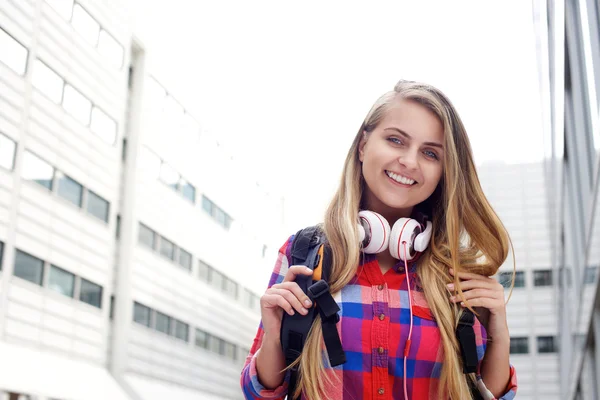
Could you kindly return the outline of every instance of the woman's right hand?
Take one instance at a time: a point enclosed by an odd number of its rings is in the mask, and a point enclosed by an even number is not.
[[[298,275],[310,276],[314,272],[309,268],[302,265],[296,265],[290,267],[282,283],[275,284],[268,289],[266,291],[260,299],[261,314],[264,333],[273,340],[274,339],[279,340],[282,320],[284,311],[292,316],[296,311],[305,316],[308,312],[307,308],[311,307],[312,303],[308,297],[294,281]]]

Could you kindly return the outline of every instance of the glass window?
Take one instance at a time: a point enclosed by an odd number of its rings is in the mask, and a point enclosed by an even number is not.
[[[193,203],[195,203],[196,190],[195,187],[188,182],[184,180],[183,179],[181,183],[182,187],[182,191],[183,197],[189,200]]]
[[[6,136],[0,133],[0,167],[4,168],[8,170],[12,170],[14,168],[14,164],[16,147],[16,143],[12,140]]]
[[[123,48],[109,33],[102,29],[99,35],[98,50],[100,54],[108,59],[111,64],[120,69],[123,64]]]
[[[23,164],[22,177],[27,180],[33,181],[50,190],[52,190],[53,186],[52,184],[54,175],[54,168],[49,164],[38,157],[29,151],[25,151],[24,155]]]
[[[51,100],[57,104],[61,104],[63,94],[64,80],[55,72],[45,64],[39,60],[35,60],[33,70],[32,83],[37,89]]]
[[[171,324],[171,317],[157,311],[156,312],[155,329],[160,332],[167,333],[165,334],[170,334]]]
[[[3,253],[4,243],[0,241],[0,270],[2,269]]]
[[[138,242],[152,249],[155,249],[156,235],[153,230],[141,223],[139,223]]]
[[[590,284],[594,284],[596,279],[596,275],[598,267],[592,266],[586,266],[584,272],[584,284],[588,285]]]
[[[99,23],[82,7],[78,4],[74,4],[72,20],[71,22],[76,31],[78,31],[80,35],[82,35],[86,41],[88,41],[91,45],[96,46],[98,39],[100,28]]]
[[[177,191],[180,178],[178,172],[173,169],[167,162],[163,162],[161,167],[160,176],[161,181],[168,185],[173,189]]]
[[[223,290],[224,286],[224,281],[225,277],[219,272],[215,270],[211,270],[211,282],[212,286],[220,290]]]
[[[230,359],[235,360],[236,360],[237,353],[237,349],[235,345],[228,342],[226,342],[224,343],[225,351],[225,356]]]
[[[209,349],[214,352],[222,355],[225,351],[224,346],[224,341],[221,339],[211,335],[209,335]]]
[[[225,222],[226,216],[222,209],[215,207],[214,210],[214,215],[215,219],[220,225],[225,226]]]
[[[183,340],[187,342],[189,338],[189,325],[178,320],[174,320],[175,326],[175,337],[176,337]]]
[[[140,153],[140,158],[139,167],[143,172],[144,174],[148,174],[150,177],[158,179],[160,175],[161,167],[161,161],[160,157],[150,150],[147,147],[143,146]]]
[[[513,272],[504,271],[498,273],[498,279],[501,284],[506,288],[510,288],[512,283]],[[525,276],[524,271],[516,271],[514,288],[520,288],[525,287]]]
[[[57,191],[59,196],[67,200],[72,203],[78,207],[81,207],[82,203],[83,186],[76,181],[69,177],[59,172],[57,177],[58,187]]]
[[[555,337],[553,336],[539,336],[541,337],[537,337],[537,345],[538,353],[554,353],[558,351],[556,344]]]
[[[198,329],[196,329],[195,340],[195,345],[199,347],[207,349],[208,347],[208,334],[205,332]]]
[[[53,265],[51,265],[48,281],[48,288],[69,297],[73,297],[74,291],[75,275],[63,269]]]
[[[199,268],[199,278],[205,282],[209,282],[211,275],[211,267],[207,264],[201,260],[198,260]]]
[[[72,14],[73,4],[73,0],[46,0],[46,4],[47,3],[63,18],[68,21],[70,20]]]
[[[232,219],[228,214],[225,214],[224,228],[229,229],[233,220]]]
[[[40,259],[16,249],[14,271],[14,275],[18,277],[42,286],[43,270],[44,262]]]
[[[179,251],[179,264],[188,270],[191,270],[192,260],[192,255],[188,252],[180,248]]]
[[[77,90],[69,84],[65,84],[63,102],[64,109],[68,112],[77,120],[86,126],[89,124],[92,105],[90,101]]]
[[[83,302],[99,308],[101,308],[102,302],[102,297],[103,289],[101,286],[94,283],[83,278],[81,278],[80,292],[79,299]]]
[[[151,310],[150,308],[136,302],[134,302],[134,315],[133,317],[134,321],[148,327],[152,326],[151,325]]]
[[[552,286],[553,282],[552,276],[552,270],[535,270],[534,273],[534,286]]]
[[[161,237],[160,244],[160,254],[167,258],[171,260],[174,260],[174,253],[175,247],[173,243],[163,237]]]
[[[0,27],[0,61],[6,65],[19,75],[24,75],[27,63],[28,51],[25,47]]]
[[[87,209],[88,213],[96,217],[105,222],[108,222],[109,210],[109,202],[96,194],[92,191],[88,189],[87,204]]]
[[[228,278],[224,278],[224,289],[226,293],[234,298],[238,298],[237,297],[238,286],[237,283],[232,280]]]
[[[202,208],[210,215],[212,215],[213,204],[211,200],[210,200],[205,196],[203,194],[202,199]]]
[[[525,354],[529,353],[528,344],[528,337],[511,337],[510,340],[510,354]]]
[[[90,127],[93,132],[97,135],[105,142],[111,145],[115,144],[117,132],[117,124],[115,120],[110,117],[105,113],[97,107],[93,107],[91,117],[91,123]]]

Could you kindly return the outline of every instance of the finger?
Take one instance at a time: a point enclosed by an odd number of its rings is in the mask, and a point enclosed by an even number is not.
[[[283,282],[285,282],[294,281],[298,275],[304,275],[306,276],[314,274],[312,270],[306,266],[300,265],[294,265],[289,268],[284,278]]]
[[[276,294],[282,297],[296,310],[302,314],[306,315],[308,311],[301,303],[300,301],[293,293],[286,289],[272,289],[272,293]]]
[[[496,280],[492,281],[473,279],[471,280],[462,281],[457,285],[454,283],[449,283],[447,286],[449,290],[458,290],[458,287],[464,291],[469,290],[476,288],[484,288],[488,289],[493,290],[503,291],[503,287]]]
[[[458,294],[454,296],[451,296],[450,300],[455,303],[457,302],[479,298],[488,298],[496,300],[500,299],[496,292],[486,289],[474,289],[467,291],[463,292],[462,295]]]
[[[294,315],[295,311],[289,302],[283,297],[278,294],[273,293],[269,292],[264,294],[261,298],[261,307],[265,306],[269,307],[278,306],[290,315]]]
[[[311,307],[312,303],[310,299],[299,286],[296,282],[284,282],[277,287],[288,290],[293,293],[294,296],[306,307]]]
[[[479,298],[475,299],[469,300],[468,305],[472,307],[482,307],[488,310],[491,310],[499,307],[500,305],[501,304],[497,304],[497,301],[492,299],[486,298]],[[461,307],[467,307],[467,304],[464,302],[460,302]]]
[[[483,280],[493,280],[493,278],[478,274],[466,272],[458,272],[457,276],[461,279],[470,280],[470,279]],[[453,276],[457,275],[456,274],[456,273],[453,269],[449,269],[449,273]]]

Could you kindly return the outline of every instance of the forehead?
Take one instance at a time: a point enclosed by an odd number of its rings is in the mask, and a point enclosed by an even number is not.
[[[389,107],[379,125],[382,130],[389,128],[398,128],[414,138],[423,141],[433,141],[442,143],[443,139],[443,127],[441,122],[436,114],[425,106],[415,101],[402,99],[397,100]]]

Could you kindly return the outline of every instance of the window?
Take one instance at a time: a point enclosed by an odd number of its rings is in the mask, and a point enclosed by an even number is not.
[[[553,282],[552,276],[553,278],[552,270],[535,270],[534,273],[534,286],[552,286]]]
[[[116,221],[115,236],[118,240],[120,237],[121,217],[120,215],[119,215],[116,216]]]
[[[92,110],[91,117],[91,124],[90,126],[91,130],[105,142],[111,145],[115,144],[117,132],[117,124],[115,120],[110,117],[100,109],[94,106]]]
[[[39,60],[36,60],[33,68],[32,84],[42,93],[47,96],[50,100],[57,104],[61,104],[63,95],[64,81],[60,76],[45,64]]]
[[[244,304],[248,306],[249,308],[254,309],[258,304],[259,299],[254,293],[247,289],[244,289],[243,300]]]
[[[214,212],[214,216],[217,222],[223,226],[225,226],[226,222],[226,216],[222,209],[215,207]]]
[[[584,284],[588,285],[590,284],[594,284],[596,280],[597,267],[593,266],[586,266],[584,272]]]
[[[133,317],[134,321],[148,327],[152,326],[151,325],[151,309],[139,303],[134,302],[134,315]]]
[[[212,216],[212,211],[213,205],[212,201],[207,198],[208,197],[203,196],[202,199],[202,207],[208,214]]]
[[[44,262],[40,259],[16,249],[14,271],[14,275],[22,279],[32,282],[41,286],[43,281],[43,272]]]
[[[498,273],[498,279],[501,284],[506,288],[510,288],[512,283],[513,272],[504,271]],[[520,288],[525,287],[525,276],[524,271],[516,271],[514,288]]]
[[[140,158],[139,167],[143,173],[155,179],[159,178],[161,169],[161,159],[153,152],[147,148],[148,147],[143,146],[140,154]]]
[[[199,268],[199,278],[204,281],[209,282],[211,275],[210,270],[211,272],[211,267],[207,264],[201,260],[198,260]]]
[[[65,270],[54,265],[51,265],[48,281],[48,288],[52,290],[62,294],[68,297],[73,297],[74,291],[75,275]]]
[[[183,179],[181,183],[182,187],[182,191],[183,197],[189,200],[193,203],[195,203],[196,191],[195,187],[188,182],[184,180]]]
[[[12,140],[6,136],[0,133],[0,167],[4,168],[8,170],[12,170],[14,168],[14,164],[16,147],[16,143]]]
[[[175,337],[176,337],[183,340],[187,342],[189,338],[189,325],[178,320],[174,320],[175,326]]]
[[[173,243],[163,237],[161,237],[160,244],[160,254],[167,258],[171,260],[174,260],[175,247]]]
[[[224,281],[225,277],[219,272],[215,270],[211,270],[211,280],[212,286],[220,290],[223,290],[224,286]]]
[[[228,278],[224,278],[224,289],[226,293],[234,298],[238,298],[237,297],[238,286],[237,283]]]
[[[0,241],[0,270],[2,270],[3,253],[4,243]]]
[[[221,339],[211,335],[209,337],[209,349],[214,352],[223,355],[225,351],[224,346],[224,341]]]
[[[139,222],[138,242],[152,249],[156,248],[155,247],[156,237],[156,233],[152,230],[143,224]]]
[[[73,0],[46,0],[46,4],[47,3],[63,18],[68,21],[71,19],[72,12],[73,6]]]
[[[173,189],[177,191],[180,177],[178,173],[167,163],[163,162],[161,168],[160,173],[160,177],[161,181],[168,185]]]
[[[77,120],[81,123],[86,126],[89,124],[92,104],[90,100],[89,100],[77,90],[69,84],[65,84],[63,102],[63,108],[73,116]]]
[[[192,255],[188,252],[180,248],[179,251],[179,264],[188,270],[191,270],[192,260]]]
[[[103,56],[107,58],[111,64],[117,68],[121,68],[123,64],[123,48],[109,33],[104,30],[102,30],[99,35],[98,48],[99,53]]]
[[[82,204],[83,186],[76,181],[60,172],[57,179],[58,183],[58,195],[72,203],[78,207],[81,207]]]
[[[83,302],[99,308],[101,308],[102,302],[102,295],[103,289],[101,286],[94,283],[83,278],[81,278],[80,289],[80,295],[79,299]]]
[[[511,338],[510,339],[510,354],[525,354],[529,353],[528,344],[528,337],[513,337]]]
[[[105,222],[108,222],[109,210],[109,202],[107,201],[90,190],[88,190],[87,203],[87,209],[88,213],[96,217]]]
[[[539,336],[541,337],[537,337],[537,347],[538,353],[554,353],[558,351],[556,344],[555,337],[553,336]]]
[[[73,11],[73,15],[71,23],[77,32],[78,31],[81,36],[93,46],[95,47],[97,43],[100,29],[100,25],[96,21],[85,9],[78,4],[75,4]]]
[[[6,65],[19,75],[23,76],[25,73],[27,64],[28,50],[20,43],[0,27],[0,61]]]
[[[196,329],[195,341],[195,345],[199,347],[207,349],[208,347],[208,337],[207,333],[198,329]]]
[[[52,190],[53,185],[52,184],[54,173],[54,168],[50,165],[29,151],[25,151],[24,155],[23,164],[22,177],[27,180],[33,181],[50,190]]]
[[[156,310],[156,315],[155,328],[157,331],[162,332],[168,334],[170,334],[171,324],[171,317],[157,311]]]
[[[235,345],[228,342],[225,342],[224,344],[225,356],[230,359],[235,360],[236,360],[237,353],[237,349]]]

